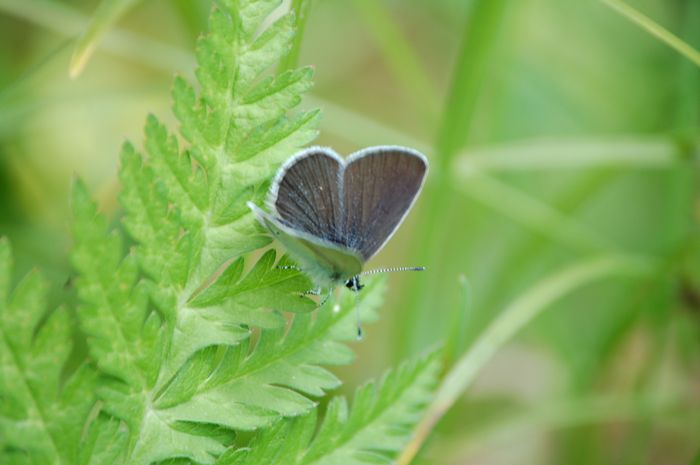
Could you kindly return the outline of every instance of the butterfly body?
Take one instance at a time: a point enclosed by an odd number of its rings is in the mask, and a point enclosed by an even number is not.
[[[426,158],[418,152],[408,148],[392,146],[378,146],[359,151],[344,160],[330,148],[312,147],[295,155],[281,167],[271,186],[267,202],[270,214],[253,204],[249,203],[259,222],[281,243],[303,271],[321,288],[332,288],[343,285],[357,292],[362,286],[358,280],[364,263],[377,253],[394,233],[412,206],[423,184],[428,166]]]

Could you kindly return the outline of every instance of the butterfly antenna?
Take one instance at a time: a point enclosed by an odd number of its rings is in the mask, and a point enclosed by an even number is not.
[[[359,274],[362,275],[370,275],[384,273],[394,272],[415,271],[423,271],[427,268],[423,266],[418,266],[416,267],[394,267],[377,269],[364,271]]]

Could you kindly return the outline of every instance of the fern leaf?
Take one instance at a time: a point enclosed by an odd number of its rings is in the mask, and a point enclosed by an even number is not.
[[[262,73],[287,52],[293,31],[293,22],[288,14],[257,35],[264,14],[279,6],[279,1],[249,1],[231,2],[231,10],[214,9],[210,19],[210,32],[200,41],[197,54],[199,65],[197,73],[201,86],[200,96],[182,79],[176,80],[173,96],[182,134],[192,145],[184,149],[153,116],[146,125],[145,159],[128,144],[123,150],[121,177],[124,188],[122,203],[127,212],[124,224],[139,244],[135,253],[144,270],[176,306],[166,312],[175,327],[174,362],[167,365],[166,377],[197,350],[212,344],[235,343],[241,338],[239,330],[222,342],[221,331],[202,331],[201,324],[185,325],[206,312],[189,308],[189,302],[215,281],[222,269],[237,258],[269,243],[245,205],[245,201],[264,196],[264,184],[281,162],[316,135],[317,112],[290,114],[289,110],[299,103],[301,93],[311,86],[310,69],[296,70],[263,79]],[[274,295],[254,287],[248,292],[278,303]],[[288,287],[302,286],[304,282],[299,279],[287,283]],[[295,310],[290,304],[284,310]]]
[[[123,462],[123,456],[128,436],[126,429],[120,421],[104,413],[97,413],[97,417],[91,423],[84,436],[81,440],[80,447],[78,451],[78,461],[72,462],[81,465],[112,465]]]
[[[87,335],[90,352],[101,371],[111,377],[101,383],[99,394],[104,403],[104,411],[125,423],[129,433],[129,441],[122,453],[125,463],[140,463],[149,464],[154,461],[180,455],[188,456],[200,462],[208,462],[224,448],[217,440],[180,431],[163,421],[149,408],[160,370],[164,352],[169,345],[160,314],[148,305],[149,289],[148,283],[138,280],[138,267],[133,252],[122,259],[123,250],[120,236],[115,233],[108,234],[106,222],[98,214],[83,185],[76,182],[73,198],[75,247],[72,262],[81,275],[76,283],[82,303],[78,310],[83,332]],[[168,307],[161,303],[161,308]]]
[[[280,268],[274,250],[265,254],[245,273],[244,254],[270,243],[244,204],[252,198],[259,200],[265,195],[266,183],[281,162],[314,137],[318,111],[290,113],[311,84],[311,69],[305,68],[265,77],[264,72],[287,52],[293,32],[293,18],[285,15],[260,33],[263,21],[281,2],[242,0],[219,3],[210,16],[210,30],[197,46],[199,93],[181,77],[176,79],[173,94],[175,113],[180,122],[182,140],[172,134],[152,115],[146,122],[144,156],[130,144],[124,145],[120,175],[124,190],[120,199],[126,213],[122,223],[137,244],[125,255],[120,234],[110,232],[81,185],[77,184],[74,197],[76,249],[72,259],[81,276],[77,283],[82,303],[78,313],[93,359],[109,378],[99,390],[104,412],[125,423],[130,438],[123,452],[123,462],[137,465],[178,459],[210,464],[231,442],[229,430],[255,428],[271,424],[282,416],[297,416],[315,407],[312,399],[339,385],[336,377],[319,365],[347,362],[352,354],[339,341],[353,336],[354,330],[339,331],[350,324],[353,302],[343,302],[338,313],[321,312],[317,319],[308,314],[316,304],[298,295],[311,287],[306,277]],[[382,287],[378,284],[374,292],[365,292],[366,311],[370,312]],[[288,332],[281,311],[297,313]],[[251,342],[252,327],[263,328],[257,344]]]
[[[332,309],[330,303],[315,315],[296,314],[288,330],[284,327],[263,330],[255,346],[242,344],[229,350],[213,370],[205,368],[212,358],[210,353],[199,359],[192,359],[192,363],[206,366],[197,370],[188,365],[184,368],[190,377],[193,372],[200,373],[202,380],[198,388],[185,391],[169,388],[155,404],[162,408],[161,415],[180,421],[197,422],[210,421],[238,430],[248,430],[268,425],[281,416],[296,416],[307,412],[315,406],[315,402],[308,398],[320,396],[339,385],[339,379],[320,365],[337,365],[349,363],[354,355],[343,342],[356,336],[356,310],[360,311],[364,322],[376,318],[376,309],[381,301],[384,284],[382,278],[370,281],[357,300],[346,292]]]
[[[32,272],[22,280],[11,294],[10,287],[12,264],[10,247],[6,239],[0,239],[0,463],[74,464],[77,460],[82,432],[95,400],[95,373],[87,364],[80,367],[66,379],[62,381],[62,372],[72,349],[72,323],[68,312],[63,308],[46,315],[47,284],[37,272]],[[113,442],[116,436],[112,435],[108,439]]]
[[[388,372],[379,383],[369,383],[356,392],[351,410],[344,397],[333,398],[328,405],[324,418],[317,430],[317,412],[280,422],[253,438],[248,447],[229,450],[217,460],[217,465],[343,465],[390,464],[395,456],[407,443],[412,428],[419,420],[424,408],[431,399],[439,368],[436,352]]]
[[[84,304],[78,311],[90,338],[91,352],[102,370],[114,379],[100,390],[106,412],[125,421],[133,438],[125,454],[127,463],[148,463],[178,456],[190,458],[199,463],[211,463],[227,444],[192,430],[194,426],[211,424],[242,430],[269,425],[281,416],[296,416],[307,412],[316,405],[309,397],[319,396],[340,384],[336,377],[320,366],[347,363],[353,355],[342,342],[355,336],[355,309],[360,309],[365,321],[373,319],[384,287],[383,279],[370,280],[357,301],[351,293],[344,293],[337,305],[324,308],[314,317],[307,313],[297,313],[285,335],[283,320],[262,316],[276,314],[263,312],[255,307],[262,303],[251,289],[283,296],[290,291],[288,280],[303,278],[296,273],[275,268],[274,251],[266,253],[246,275],[242,274],[242,261],[237,261],[199,299],[205,306],[192,308],[202,312],[188,322],[202,331],[220,330],[221,344],[199,347],[193,356],[183,360],[167,383],[158,384],[156,372],[164,368],[145,362],[163,359],[162,348],[172,345],[158,339],[158,328],[167,327],[148,306],[145,297],[147,284],[134,281],[132,254],[119,261],[120,240],[116,234],[105,240],[106,226],[87,197],[84,186],[77,184],[75,190],[76,247],[74,261],[82,276],[78,282]],[[242,317],[264,327],[257,344],[241,343],[249,338],[249,331],[241,327]],[[159,308],[173,304],[153,290],[151,296]],[[239,344],[232,344],[232,328],[237,328]]]
[[[119,260],[121,245],[118,235],[112,234],[106,241],[107,229],[81,183],[74,188],[75,229],[76,243],[74,262],[82,276],[77,283],[84,303],[79,309],[84,331],[89,337],[91,353],[103,371],[112,378],[99,389],[105,411],[127,423],[131,440],[124,454],[126,463],[148,463],[175,457],[187,457],[198,463],[210,463],[223,451],[227,443],[196,430],[196,425],[218,425],[232,429],[245,430],[269,425],[282,416],[295,416],[308,412],[316,405],[309,397],[319,396],[339,385],[338,378],[320,366],[348,363],[353,355],[342,342],[355,336],[355,309],[361,310],[363,321],[373,320],[385,285],[382,279],[370,280],[358,299],[344,292],[336,306],[329,304],[315,315],[298,312],[285,334],[283,320],[266,318],[256,306],[262,302],[250,290],[289,292],[288,278],[280,279],[286,273],[298,280],[298,273],[274,268],[274,252],[269,251],[244,277],[240,265],[230,266],[219,290],[205,300],[207,306],[195,309],[203,312],[192,320],[204,332],[221,325],[222,339],[230,342],[198,348],[194,355],[185,360],[167,383],[157,383],[164,368],[152,362],[166,358],[163,349],[172,345],[161,338],[161,328],[169,326],[147,304],[148,284],[135,281],[133,254]],[[249,331],[241,328],[241,318],[252,320],[265,328],[256,344],[242,342],[249,338]],[[173,304],[154,290],[150,294],[159,309]],[[230,328],[238,328],[238,344],[230,343],[233,333]],[[219,287],[219,281],[207,290]]]

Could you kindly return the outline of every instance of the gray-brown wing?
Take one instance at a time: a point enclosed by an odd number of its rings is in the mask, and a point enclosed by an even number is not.
[[[272,188],[272,202],[281,220],[290,226],[303,232],[333,243],[344,244],[341,223],[340,174],[342,170],[342,159],[329,148],[313,147],[302,152],[290,160],[281,168]]]
[[[359,252],[365,261],[371,258],[391,236],[406,216],[421,189],[428,167],[426,158],[422,154],[410,149],[399,147],[373,147],[360,151],[350,157],[344,173],[344,195],[345,213],[344,226],[347,246]]]

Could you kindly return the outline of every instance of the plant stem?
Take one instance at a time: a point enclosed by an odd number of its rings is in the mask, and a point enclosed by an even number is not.
[[[116,55],[137,61],[152,68],[171,73],[173,69],[190,70],[194,64],[194,57],[192,53],[183,50],[175,46],[120,29],[115,28],[108,31],[99,46]],[[55,1],[19,0],[0,0],[0,11],[12,16],[20,18],[63,36],[75,37],[87,26],[89,18],[69,6]]]
[[[90,20],[87,28],[79,38],[69,65],[69,74],[71,78],[75,78],[79,76],[103,37],[118,20],[138,3],[143,0],[102,0]]]
[[[450,168],[455,157],[467,142],[483,80],[487,74],[491,52],[497,37],[508,0],[474,0],[468,12],[457,63],[452,79],[450,90],[447,96],[435,145],[435,152],[432,158],[431,174],[422,201],[429,206],[420,224],[414,243],[420,244],[421,253],[419,263],[427,265],[437,263],[446,244],[444,238],[449,228],[441,227],[449,216],[452,205],[452,180],[450,176]],[[428,293],[436,292],[441,273],[432,273],[425,277],[429,282],[404,293],[399,306],[404,309],[397,333],[401,339],[395,345],[397,359],[410,352],[414,347],[422,344],[415,337],[421,326],[422,309],[427,307]]]
[[[408,41],[401,32],[396,23],[378,0],[354,0],[353,3],[373,35],[387,62],[396,80],[403,88],[405,94],[415,100],[418,113],[422,116],[421,121],[427,124],[432,124],[436,119],[437,113],[436,102],[440,101],[435,89],[428,76]]]
[[[614,10],[627,19],[639,26],[682,55],[700,67],[700,52],[684,41],[654,21],[620,0],[599,0],[604,4]]]
[[[501,312],[499,317],[484,331],[471,348],[456,364],[444,379],[417,430],[413,439],[398,460],[397,465],[408,465],[412,460],[433,428],[445,413],[471,384],[481,369],[500,348],[523,327],[555,302],[575,290],[594,281],[607,277],[645,274],[650,266],[647,260],[636,257],[616,256],[606,256],[585,261],[555,272],[515,300]]]

